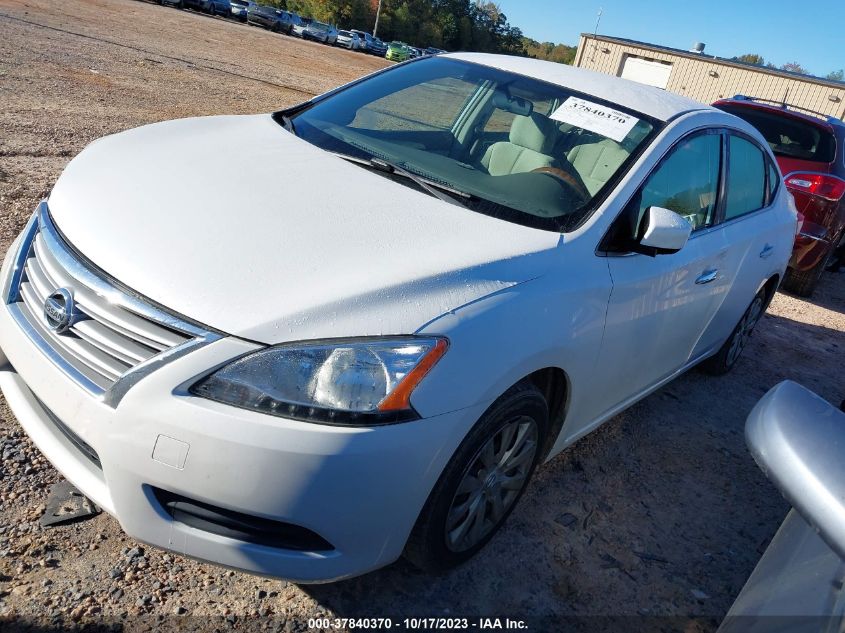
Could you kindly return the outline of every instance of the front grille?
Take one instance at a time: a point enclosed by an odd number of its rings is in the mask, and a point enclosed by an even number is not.
[[[114,391],[110,404],[115,404],[127,389],[174,350],[185,350],[218,337],[161,310],[121,288],[73,252],[60,235],[50,219],[46,204],[42,203],[35,222],[23,241],[7,297],[7,303],[21,326],[52,360],[79,384],[95,395],[103,395]],[[62,288],[72,300],[73,320],[65,331],[57,331],[45,315],[45,302]],[[129,375],[134,379],[117,390],[117,385]]]

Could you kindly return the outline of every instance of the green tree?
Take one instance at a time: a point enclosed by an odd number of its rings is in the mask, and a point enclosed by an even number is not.
[[[752,53],[748,53],[732,58],[735,62],[736,61],[762,66],[766,63],[762,55]]]
[[[789,62],[782,65],[779,69],[791,72],[803,74],[810,74],[799,62]]]
[[[840,81],[845,80],[845,69],[838,69],[840,70],[833,71],[827,74],[825,78],[829,80]]]
[[[545,42],[541,43],[526,37],[522,37],[522,45],[526,55],[534,58],[568,64],[572,64],[577,51],[577,47],[549,42]]]

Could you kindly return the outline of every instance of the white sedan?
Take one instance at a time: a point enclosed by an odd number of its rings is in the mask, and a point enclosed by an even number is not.
[[[403,554],[426,570],[460,564],[482,548],[511,513],[536,467],[616,414],[698,363],[717,375],[732,368],[782,278],[795,235],[796,213],[766,142],[752,126],[724,112],[653,88],[559,64],[482,54],[447,54],[398,65],[276,114],[185,119],[146,126],[95,141],[71,162],[7,254],[2,276],[5,305],[0,312],[0,386],[23,427],[53,464],[139,541],[223,565],[304,582],[344,578],[386,565]],[[251,165],[250,185],[213,175],[220,161]],[[330,204],[327,200],[359,200],[355,206]]]
[[[360,47],[360,39],[357,33],[345,30],[339,30],[337,35],[336,44],[347,48],[350,50],[358,50]]]

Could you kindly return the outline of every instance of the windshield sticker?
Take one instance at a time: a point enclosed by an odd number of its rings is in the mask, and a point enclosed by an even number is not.
[[[636,117],[599,104],[575,97],[568,97],[561,106],[550,115],[551,119],[576,126],[612,139],[617,142],[621,142],[639,121]]]

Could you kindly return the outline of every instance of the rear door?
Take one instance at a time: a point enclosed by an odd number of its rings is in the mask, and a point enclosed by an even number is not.
[[[738,131],[730,130],[726,132],[727,164],[724,203],[719,210],[719,219],[728,248],[719,268],[719,274],[733,280],[728,294],[724,297],[716,316],[696,347],[695,353],[702,353],[722,344],[730,334],[758,291],[770,277],[780,274],[784,263],[791,254],[794,232],[794,220],[783,202],[780,175],[771,158],[754,139]]]

